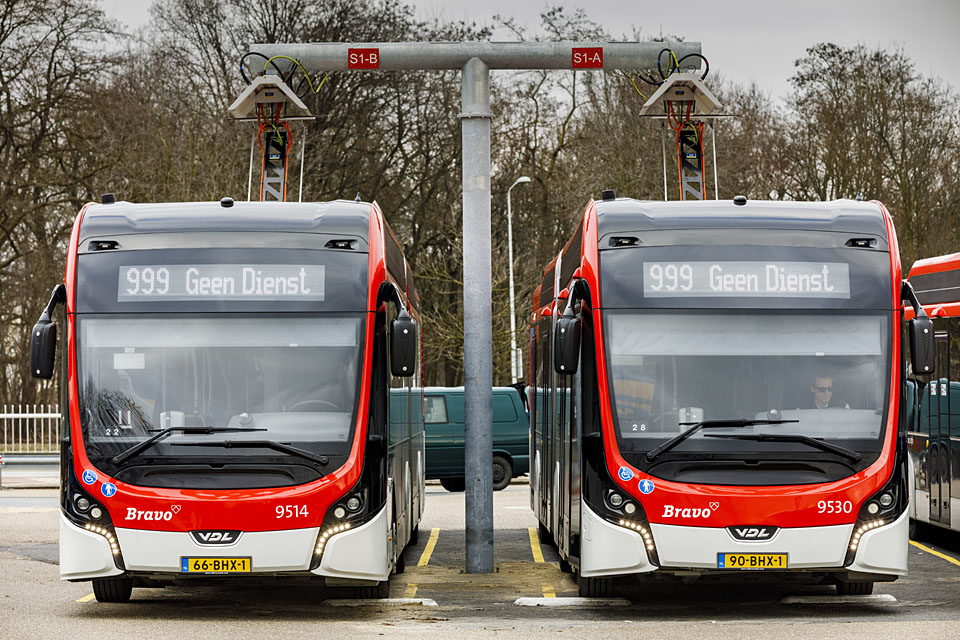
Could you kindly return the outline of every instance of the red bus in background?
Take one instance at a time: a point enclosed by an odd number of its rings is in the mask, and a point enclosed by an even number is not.
[[[908,279],[927,313],[932,319],[935,331],[937,366],[933,376],[914,371],[907,383],[910,405],[908,427],[910,514],[913,523],[924,523],[960,532],[960,385],[958,373],[960,364],[960,253],[916,261],[911,268]]]
[[[377,204],[341,201],[322,203],[232,203],[132,204],[105,198],[105,204],[88,204],[76,217],[63,284],[58,285],[32,336],[31,365],[34,377],[51,378],[55,371],[56,307],[63,303],[61,492],[60,575],[66,581],[91,581],[98,601],[122,602],[130,599],[132,587],[163,586],[212,578],[317,577],[330,585],[354,587],[365,597],[386,597],[389,574],[403,570],[402,549],[417,536],[424,497],[424,451],[418,298],[408,265]]]
[[[901,297],[913,295],[903,282],[892,218],[879,203],[840,201],[824,203],[766,202],[642,202],[605,193],[603,201],[589,203],[569,242],[547,267],[534,295],[531,334],[531,505],[539,520],[541,536],[557,544],[563,570],[576,572],[581,595],[605,595],[617,577],[648,574],[710,580],[737,577],[743,569],[762,572],[762,578],[835,584],[839,594],[871,593],[875,582],[894,580],[907,571],[907,500],[904,395],[906,387],[901,328],[910,328],[915,370],[930,371],[932,346],[928,317],[905,323]]]

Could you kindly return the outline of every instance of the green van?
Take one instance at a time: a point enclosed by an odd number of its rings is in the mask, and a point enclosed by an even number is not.
[[[424,391],[424,416],[426,460],[426,479],[439,479],[443,487],[449,491],[464,491],[464,387],[427,387]],[[528,416],[518,390],[512,387],[494,387],[493,392],[493,490],[501,490],[508,486],[513,478],[529,473],[529,435]]]

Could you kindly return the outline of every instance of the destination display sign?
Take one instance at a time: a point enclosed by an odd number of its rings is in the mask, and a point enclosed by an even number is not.
[[[152,300],[186,301],[195,300],[274,300],[324,301],[325,265],[274,264],[172,264],[168,265],[127,265],[119,267],[117,302]]]
[[[792,298],[850,298],[849,266],[845,263],[748,261],[701,261],[697,262],[643,262],[643,297],[769,297]]]

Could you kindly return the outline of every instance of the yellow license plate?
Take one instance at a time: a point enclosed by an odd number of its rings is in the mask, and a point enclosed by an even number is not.
[[[723,569],[739,569],[754,570],[777,569],[786,569],[788,566],[788,554],[735,553],[718,553],[718,568]]]
[[[214,573],[220,574],[225,573],[250,573],[252,565],[251,558],[197,557],[183,557],[181,560],[181,573],[203,573],[207,574]]]

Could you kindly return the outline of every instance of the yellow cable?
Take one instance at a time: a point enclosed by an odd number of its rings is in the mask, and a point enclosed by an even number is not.
[[[285,55],[277,55],[268,59],[264,66],[264,73],[266,73],[268,65],[274,60],[279,58],[286,59],[294,63],[304,74],[311,90],[314,94],[318,93],[320,89],[329,75],[329,72],[325,75],[318,86],[314,89],[310,76],[308,73],[298,60]]]
[[[648,99],[639,89],[637,85],[631,75],[621,71],[621,73],[627,77],[631,82],[633,86],[637,92],[644,100]]]

